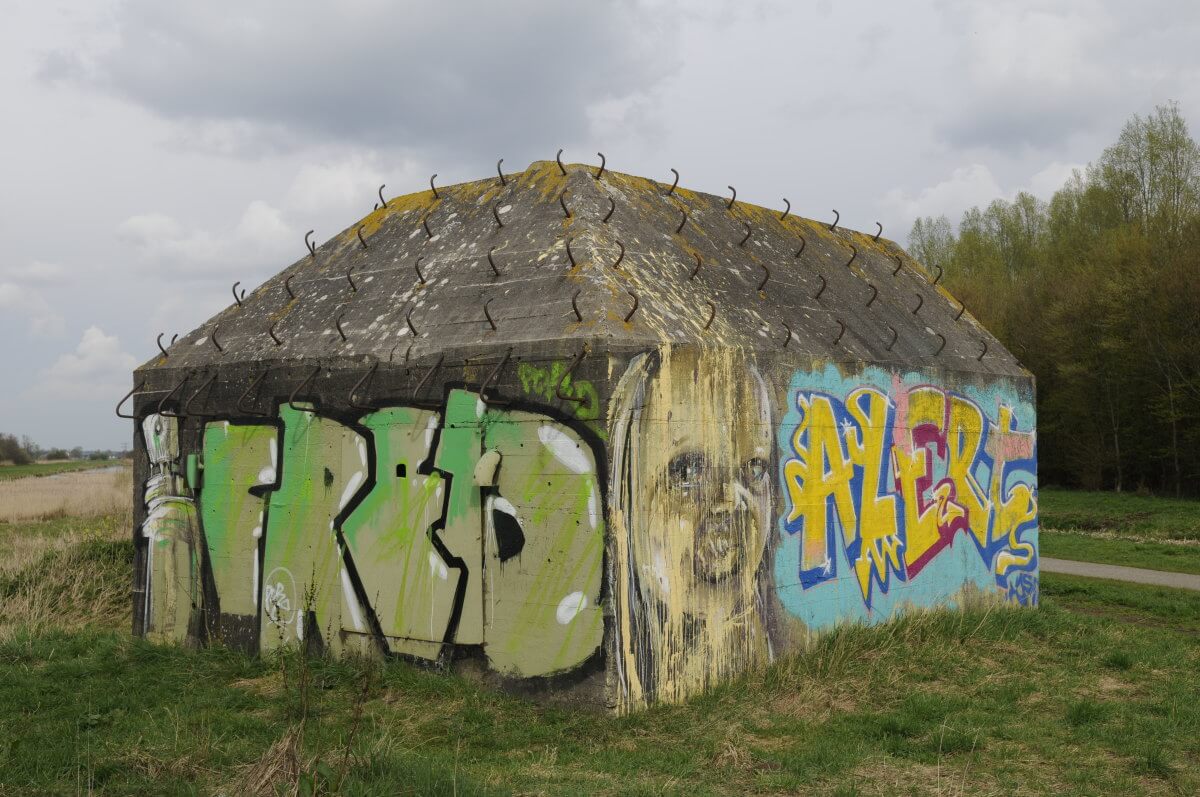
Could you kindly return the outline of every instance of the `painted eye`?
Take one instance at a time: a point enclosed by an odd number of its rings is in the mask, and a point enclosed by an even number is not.
[[[755,487],[766,481],[768,470],[766,460],[756,457],[745,463],[742,467],[743,478],[747,486]]]
[[[685,452],[675,456],[668,465],[669,489],[690,492],[701,488],[708,470],[708,462],[701,452]]]

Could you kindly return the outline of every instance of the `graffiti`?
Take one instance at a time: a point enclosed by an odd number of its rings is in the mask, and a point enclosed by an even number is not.
[[[561,382],[563,394],[581,400],[575,403],[575,417],[582,421],[595,421],[599,416],[600,403],[597,391],[591,382],[565,376],[568,366],[560,361],[555,361],[547,367],[542,367],[526,362],[519,363],[518,374],[524,394],[528,396],[535,396],[548,401],[553,401]]]
[[[177,418],[154,414],[146,417],[141,426],[150,472],[144,487],[145,518],[140,531],[147,542],[144,617],[147,636],[156,639],[182,641],[188,635],[194,610],[199,607],[200,563],[196,545],[197,521],[195,504],[185,493],[183,481],[177,470],[179,450]]]
[[[930,582],[908,598],[928,604],[937,591],[952,593],[963,584],[963,557],[948,560],[942,568],[934,567],[959,537],[969,539],[986,576],[975,580],[984,589],[989,580],[1010,599],[1021,604],[1036,602],[1036,448],[1031,405],[1003,391],[987,395],[990,418],[982,400],[870,368],[857,382],[843,378],[835,371],[797,376],[791,387],[792,406],[780,432],[782,486],[786,499],[780,522],[785,542],[776,570],[778,584],[787,594],[785,605],[809,604],[798,613],[816,620],[831,618],[843,600],[798,599],[795,584],[804,592],[831,582],[851,581],[868,613],[897,586]]]
[[[270,423],[215,421],[205,423],[193,499],[179,499],[198,509],[208,576],[206,613],[210,635],[266,650],[299,643],[320,650],[380,650],[431,660],[441,659],[447,644],[480,645],[493,672],[524,678],[551,675],[578,667],[599,651],[604,629],[601,594],[604,541],[603,499],[593,449],[576,430],[536,413],[486,406],[474,392],[451,390],[443,412],[407,407],[385,407],[352,421],[324,416],[312,405],[283,403]],[[200,591],[167,587],[167,598]],[[198,560],[190,537],[181,550]]]
[[[659,354],[637,357],[616,388],[611,415],[613,450],[612,497],[615,651],[620,706],[627,708],[663,701],[676,701],[770,657],[764,596],[769,562],[772,431],[768,390],[753,364],[734,354],[663,349]]]

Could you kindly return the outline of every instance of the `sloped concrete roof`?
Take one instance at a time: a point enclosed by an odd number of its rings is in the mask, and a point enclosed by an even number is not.
[[[1014,358],[892,241],[773,210],[606,169],[597,180],[597,166],[535,162],[522,173],[490,178],[396,197],[332,238],[174,344],[167,358],[157,357],[138,369],[320,360],[328,364],[408,361],[480,348],[560,341],[590,341],[592,349],[652,346],[666,341],[773,350],[830,361],[867,362],[996,374],[1028,375]]]

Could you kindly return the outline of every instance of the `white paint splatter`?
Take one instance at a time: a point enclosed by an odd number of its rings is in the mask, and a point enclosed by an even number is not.
[[[588,489],[589,489],[588,500],[588,509],[590,525],[593,530],[597,528],[599,520],[597,496],[594,481],[589,480]]]
[[[569,594],[562,599],[557,606],[556,615],[557,622],[562,625],[566,625],[572,621],[587,605],[587,599],[582,591],[576,591]]]
[[[545,447],[551,451],[555,458],[575,473],[586,473],[591,471],[591,465],[589,459],[579,445],[559,429],[549,425],[541,425],[538,431],[539,439]]]
[[[516,510],[512,503],[501,496],[496,496],[491,502],[492,507],[515,518],[517,518]]]
[[[361,631],[366,631],[357,598],[354,592],[353,587],[346,569],[343,566],[340,570],[341,580],[346,603],[350,610],[352,621],[356,630]]]
[[[448,568],[435,551],[429,551],[429,561],[432,574],[438,578],[444,581],[448,579]]]

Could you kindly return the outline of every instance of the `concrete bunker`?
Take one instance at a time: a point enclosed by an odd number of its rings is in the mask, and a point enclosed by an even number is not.
[[[392,198],[175,343],[134,373],[135,515],[134,632],[159,639],[226,644],[255,652],[298,643],[325,651],[394,655],[475,672],[501,686],[625,711],[682,698],[803,645],[817,632],[845,622],[878,622],[910,609],[991,600],[1035,606],[1039,594],[1034,380],[1009,352],[895,244],[874,235],[616,172],[549,161],[518,173]]]

